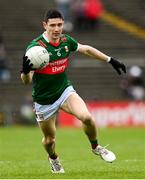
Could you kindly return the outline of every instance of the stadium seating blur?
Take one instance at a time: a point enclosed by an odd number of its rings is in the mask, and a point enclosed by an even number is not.
[[[45,0],[41,1],[35,0],[15,0],[11,3],[7,0],[0,0],[0,28],[2,29],[8,56],[10,57],[10,68],[12,76],[10,84],[0,84],[0,97],[1,107],[5,108],[10,107],[13,109],[19,108],[27,92],[31,90],[31,86],[24,86],[20,79],[20,71],[22,59],[27,43],[38,35],[43,32],[42,23],[41,23],[44,11],[49,8],[55,8],[54,0]],[[121,93],[120,84],[121,77],[119,77],[109,64],[107,64],[100,62],[96,62],[78,54],[74,54],[71,58],[72,60],[70,64],[69,76],[79,94],[86,100],[116,100],[124,98]],[[110,24],[102,18],[101,22],[100,29],[95,32],[80,33],[73,31],[69,33],[80,42],[84,44],[88,44],[93,46],[105,53],[119,59],[125,63],[127,67],[136,64],[145,69],[145,38],[139,38],[124,31]],[[122,0],[118,1],[114,0],[102,0],[103,3],[106,10],[131,22],[142,28],[145,28],[145,15],[144,17],[145,9],[141,5],[140,0]]]

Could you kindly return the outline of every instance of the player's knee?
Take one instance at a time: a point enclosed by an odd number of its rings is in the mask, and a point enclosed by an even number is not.
[[[50,146],[54,144],[55,142],[55,137],[53,137],[47,136],[49,137],[44,137],[42,140],[42,144],[45,145],[50,145]]]
[[[82,114],[80,118],[80,119],[82,122],[83,123],[87,125],[91,124],[92,120],[92,115],[89,113],[85,113],[87,114]]]

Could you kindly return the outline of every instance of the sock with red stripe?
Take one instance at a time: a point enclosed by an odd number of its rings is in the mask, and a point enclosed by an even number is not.
[[[98,145],[98,141],[96,140],[90,141],[91,143],[92,149],[95,149]]]

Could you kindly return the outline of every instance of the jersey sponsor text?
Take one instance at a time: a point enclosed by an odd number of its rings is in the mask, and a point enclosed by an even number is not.
[[[44,74],[58,74],[64,72],[68,65],[68,58],[63,58],[65,59],[56,60],[52,62],[49,63],[48,66],[45,67],[45,68],[38,70],[34,71],[37,73]]]

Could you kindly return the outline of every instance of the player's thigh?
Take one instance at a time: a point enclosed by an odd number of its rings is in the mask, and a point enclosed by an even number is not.
[[[75,116],[79,119],[81,120],[82,119],[87,116],[87,117],[92,115],[89,113],[91,112],[89,112],[85,103],[81,97],[76,93],[74,93],[70,95],[66,100],[61,107],[61,109]]]
[[[55,126],[56,122],[56,119],[57,115],[56,114],[54,115],[47,120],[38,122],[39,126],[43,133],[44,137],[50,137],[54,138],[55,137],[56,129],[56,124]]]

